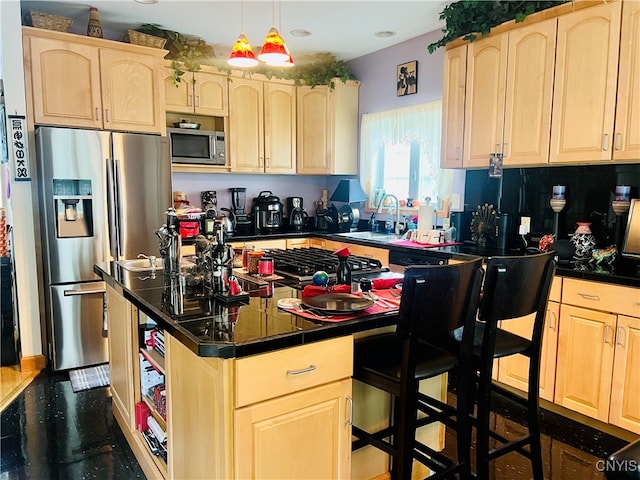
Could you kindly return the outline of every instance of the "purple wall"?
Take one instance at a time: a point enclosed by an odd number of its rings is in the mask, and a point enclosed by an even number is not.
[[[359,114],[383,111],[440,99],[442,95],[442,79],[444,52],[442,48],[430,55],[427,50],[427,45],[436,41],[443,35],[440,31],[434,31],[397,45],[363,56],[347,63],[357,78],[362,81],[359,92]],[[400,97],[396,97],[396,79],[397,65],[414,60],[418,61],[418,89],[417,93]]]

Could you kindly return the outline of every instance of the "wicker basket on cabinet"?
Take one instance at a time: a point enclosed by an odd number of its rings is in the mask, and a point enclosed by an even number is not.
[[[125,42],[137,45],[150,47],[162,49],[164,46],[167,40],[163,38],[151,35],[133,30],[129,30],[125,35],[124,40]]]
[[[32,26],[38,28],[58,31],[65,32],[69,32],[73,22],[71,18],[64,16],[47,13],[34,10],[30,11],[31,22]]]

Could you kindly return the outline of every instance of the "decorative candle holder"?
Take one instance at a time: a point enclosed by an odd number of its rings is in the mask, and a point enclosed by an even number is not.
[[[618,247],[620,244],[622,233],[622,229],[623,217],[630,208],[630,200],[612,200],[612,209],[616,216],[616,222],[615,243]]]
[[[558,239],[559,221],[559,213],[562,211],[566,204],[566,200],[563,198],[550,198],[550,205],[554,213],[554,226],[553,231],[556,240]]]

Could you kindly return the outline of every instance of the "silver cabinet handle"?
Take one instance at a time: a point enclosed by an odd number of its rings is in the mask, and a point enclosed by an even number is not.
[[[604,133],[602,137],[602,149],[603,151],[607,151],[608,149],[608,134]]]
[[[456,147],[456,149],[455,160],[457,161],[461,159],[461,147]]]
[[[608,343],[613,344],[612,339],[610,339],[610,334],[613,335],[614,330],[612,326],[610,325],[606,325],[605,330],[605,343]]]
[[[617,329],[616,340],[616,344],[619,345],[624,348],[626,347],[626,332],[624,328],[622,327],[618,327]]]
[[[95,119],[98,120],[99,120],[99,110],[97,106],[95,109]]]
[[[314,371],[317,367],[312,364],[308,367],[303,369],[297,370],[287,370],[287,375],[293,375],[291,376],[299,375],[307,373]]]
[[[105,109],[105,120],[107,123],[110,122],[109,111],[109,109]]]
[[[270,157],[266,157],[266,162],[265,167],[268,168],[270,167]]]
[[[585,299],[599,301],[600,299],[600,297],[599,296],[595,294],[591,294],[578,292],[578,295]]]
[[[499,153],[499,144],[496,144],[494,153]]]
[[[504,157],[507,157],[507,145],[508,145],[507,143],[503,143],[502,153]]]
[[[194,95],[190,94],[188,96],[188,106],[193,106],[193,96]]]
[[[616,133],[614,138],[615,146],[615,150],[621,150],[621,140],[622,134],[620,133]]]
[[[200,106],[199,95],[197,96],[195,96],[195,106],[198,107]]]
[[[259,166],[263,167],[264,165],[264,157],[260,156],[262,157],[259,157]]]
[[[550,315],[549,329],[554,330],[556,330],[557,326],[557,318],[555,312],[552,310],[547,310],[547,311]]]
[[[348,418],[345,422],[345,424],[349,426],[353,426],[353,399],[347,395],[346,400],[346,401],[348,405],[348,410],[349,414]]]

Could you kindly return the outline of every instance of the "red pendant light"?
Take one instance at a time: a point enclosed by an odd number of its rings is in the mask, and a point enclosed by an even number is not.
[[[255,66],[259,63],[249,41],[242,30],[243,30],[244,11],[242,0],[240,1],[241,12],[241,33],[235,43],[228,58],[227,63],[232,66],[237,67],[251,67]]]
[[[258,56],[259,60],[263,61],[269,65],[277,65],[282,64],[288,61],[290,57],[290,55],[284,41],[275,27],[272,27],[268,33]]]
[[[244,33],[241,33],[235,43],[228,58],[227,63],[232,66],[239,67],[251,67],[255,66],[259,63],[250,43]]]

